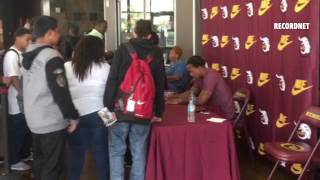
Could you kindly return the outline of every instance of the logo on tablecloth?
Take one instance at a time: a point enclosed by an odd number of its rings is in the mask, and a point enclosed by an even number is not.
[[[252,104],[248,104],[247,107],[246,112],[246,116],[249,116],[255,112],[254,105]]]
[[[219,47],[219,37],[215,35],[211,37],[212,43],[212,47],[215,48]]]
[[[295,82],[293,87],[291,91],[292,95],[295,96],[300,94],[303,93],[303,92],[308,90],[314,86],[308,86],[308,82],[305,80],[303,80],[297,79]]]
[[[209,41],[209,35],[207,34],[203,34],[202,37],[202,45],[204,45],[208,43]]]
[[[234,101],[234,106],[236,115],[237,114],[239,114],[241,110],[240,105],[238,101]]]
[[[296,175],[300,175],[302,172],[303,168],[302,164],[298,163],[293,163],[295,164],[292,164],[290,168],[291,172],[292,172]]]
[[[276,78],[279,79],[279,87],[280,91],[283,91],[283,93],[286,89],[286,83],[283,75],[276,74]]]
[[[290,41],[290,35],[282,35],[280,40],[278,44],[278,51],[282,51],[289,45],[294,41]]]
[[[240,41],[239,37],[232,37],[234,48],[235,51],[239,51],[240,49]]]
[[[287,0],[281,0],[280,7],[280,9],[282,13],[286,13],[288,9],[288,5]]]
[[[221,6],[220,8],[222,13],[222,17],[223,19],[227,19],[228,17],[228,10],[227,6]]]
[[[216,63],[215,63],[211,65],[212,69],[216,71],[220,71],[220,64]]]
[[[225,35],[224,34],[221,38],[220,47],[222,48],[226,47],[229,42],[229,36]]]
[[[266,110],[259,109],[260,115],[260,120],[261,124],[265,125],[269,125],[269,120],[268,115]]]
[[[281,112],[276,122],[276,127],[278,128],[282,128],[289,125],[290,124],[287,119],[287,116],[286,116],[282,113]]]
[[[232,7],[232,11],[230,16],[231,18],[232,19],[233,19],[240,13],[241,9],[240,10],[240,5],[233,5]]]
[[[261,2],[258,13],[259,16],[263,16],[272,6],[272,4],[271,0],[261,0]]]
[[[249,84],[253,84],[253,76],[252,71],[248,70],[246,71],[247,83]]]
[[[268,77],[270,77],[269,73],[261,72],[257,83],[258,87],[261,87],[265,85],[269,82],[270,82],[271,79]]]
[[[254,12],[253,3],[251,2],[247,3],[246,2],[247,11],[247,15],[248,17],[252,17],[254,14]]]
[[[241,72],[240,74],[240,69],[238,68],[232,68],[232,72],[230,78],[232,80],[234,80],[238,78],[239,76],[240,78]]]
[[[228,78],[228,71],[227,66],[221,66],[222,71],[222,75],[224,78]]]
[[[245,45],[245,49],[248,50],[254,45],[257,41],[254,35],[249,35],[247,38]]]
[[[267,37],[260,37],[260,38],[262,45],[262,51],[266,53],[270,51],[271,47],[269,38]]]
[[[301,146],[297,144],[289,143],[284,143],[279,145],[283,148],[291,151],[302,152],[304,151],[304,147]]]
[[[265,153],[264,143],[259,143],[258,153],[263,156],[267,153]]]
[[[301,37],[298,37],[298,39],[300,42],[300,52],[303,56],[304,55],[310,54],[311,50],[311,46],[309,40],[309,38],[305,36]]]
[[[214,6],[213,8],[212,6],[210,17],[210,19],[212,19],[217,16],[217,15],[219,11],[219,10],[218,6]]]
[[[301,123],[297,131],[297,134],[298,138],[303,139],[301,140],[306,140],[311,139],[312,131],[309,125],[304,123]]]
[[[310,2],[312,0],[297,0],[295,7],[295,9],[294,9],[296,13],[298,13],[302,11]]]
[[[201,8],[202,15],[202,19],[205,20],[209,18],[209,16],[207,8],[203,8],[202,10]]]

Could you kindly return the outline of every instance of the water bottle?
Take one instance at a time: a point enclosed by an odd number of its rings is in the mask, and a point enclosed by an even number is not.
[[[193,92],[191,92],[189,97],[188,110],[188,114],[187,121],[193,123],[195,122],[195,113],[196,107],[194,101],[195,103],[195,98]]]

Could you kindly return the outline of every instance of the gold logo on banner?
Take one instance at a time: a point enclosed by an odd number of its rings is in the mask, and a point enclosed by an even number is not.
[[[232,7],[232,11],[230,17],[232,18],[230,19],[234,19],[239,13],[241,11],[240,6],[240,5],[233,5]]]
[[[254,107],[254,105],[252,104],[248,104],[247,108],[246,109],[246,116],[248,116],[254,113],[255,112]]]
[[[221,39],[221,43],[220,44],[221,48],[227,47],[226,46],[229,42],[229,36],[223,35]]]
[[[232,68],[232,72],[230,78],[231,80],[235,80],[236,79],[241,75],[240,70],[239,68]]]
[[[287,122],[287,116],[286,116],[282,113],[281,112],[276,122],[276,127],[278,128],[282,128],[290,124],[291,123]]]
[[[272,6],[272,4],[271,0],[261,0],[261,2],[258,13],[259,16],[263,16]]]
[[[209,35],[207,34],[203,34],[202,37],[202,45],[204,45],[208,43],[209,41]]]
[[[261,72],[257,83],[258,87],[261,87],[268,83],[271,79],[268,77],[270,77],[269,73],[267,73]]]
[[[262,143],[259,144],[258,153],[263,156],[263,155],[267,154],[265,152],[264,144]]]
[[[278,44],[278,49],[279,51],[283,51],[287,46],[293,42],[294,41],[290,41],[290,35],[282,35],[280,40]]]
[[[308,116],[309,117],[320,121],[320,115],[318,114],[317,114],[310,112],[306,112],[306,116]]]
[[[291,91],[292,95],[295,96],[303,92],[308,90],[309,89],[313,87],[314,86],[307,86],[307,81],[305,80],[296,79],[296,80],[293,87]]]
[[[292,164],[290,168],[291,172],[292,172],[296,175],[300,175],[302,172],[303,168],[302,164],[298,163],[293,163],[295,164]]]
[[[220,64],[215,63],[211,65],[212,69],[218,71],[220,71]]]
[[[281,147],[287,150],[299,152],[303,152],[304,151],[304,147],[301,146],[296,144],[288,143],[284,143],[280,145]]]
[[[218,15],[219,11],[219,7],[218,6],[214,6],[213,8],[212,6],[210,17],[210,19],[212,19],[216,16]]]
[[[295,7],[295,12],[298,13],[302,11],[310,2],[312,0],[297,0]]]
[[[256,40],[254,35],[249,35],[247,38],[245,45],[245,49],[249,50],[257,41],[258,40]]]

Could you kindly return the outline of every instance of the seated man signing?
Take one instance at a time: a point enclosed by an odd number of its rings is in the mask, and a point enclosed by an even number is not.
[[[198,56],[193,56],[188,60],[187,65],[187,69],[191,77],[194,78],[192,89],[181,94],[175,95],[167,98],[167,104],[180,104],[187,103],[189,99],[189,95],[191,90],[197,97],[196,100],[196,105],[205,106],[209,110],[214,112],[228,119],[232,119],[234,115],[233,99],[231,91],[222,77],[219,73],[211,69],[205,68],[205,61],[202,57]]]
[[[181,58],[183,52],[181,48],[179,46],[175,46],[175,47],[171,49],[169,56],[170,61],[170,65],[166,72],[168,84],[168,90],[171,91],[179,93],[184,91],[184,88],[188,80],[188,74],[186,69],[186,65],[184,61]]]

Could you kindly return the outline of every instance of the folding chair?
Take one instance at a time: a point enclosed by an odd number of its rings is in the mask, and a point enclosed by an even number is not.
[[[296,133],[299,133],[299,128],[302,122],[303,123],[307,124],[311,127],[320,128],[320,107],[312,106],[300,115],[299,121],[297,123],[290,136],[289,137],[287,142],[269,142],[265,143],[265,152],[269,155],[277,160],[268,178],[270,180],[274,174],[281,161],[284,162],[291,162],[305,164],[301,174],[299,175],[298,180],[301,180],[307,169],[309,170],[309,165],[316,165],[320,164],[320,154],[317,150],[319,146],[320,142],[320,138],[318,138],[316,144],[312,145],[302,141],[294,142],[292,141]]]
[[[254,161],[254,153],[251,147],[251,143],[248,130],[247,123],[245,120],[245,112],[248,104],[250,100],[250,91],[247,89],[243,88],[239,88],[234,94],[233,98],[236,116],[234,120],[233,121],[233,125],[235,133],[236,134],[238,134],[237,131],[239,132],[243,132],[243,135],[247,144],[249,153],[252,161],[253,159]]]

